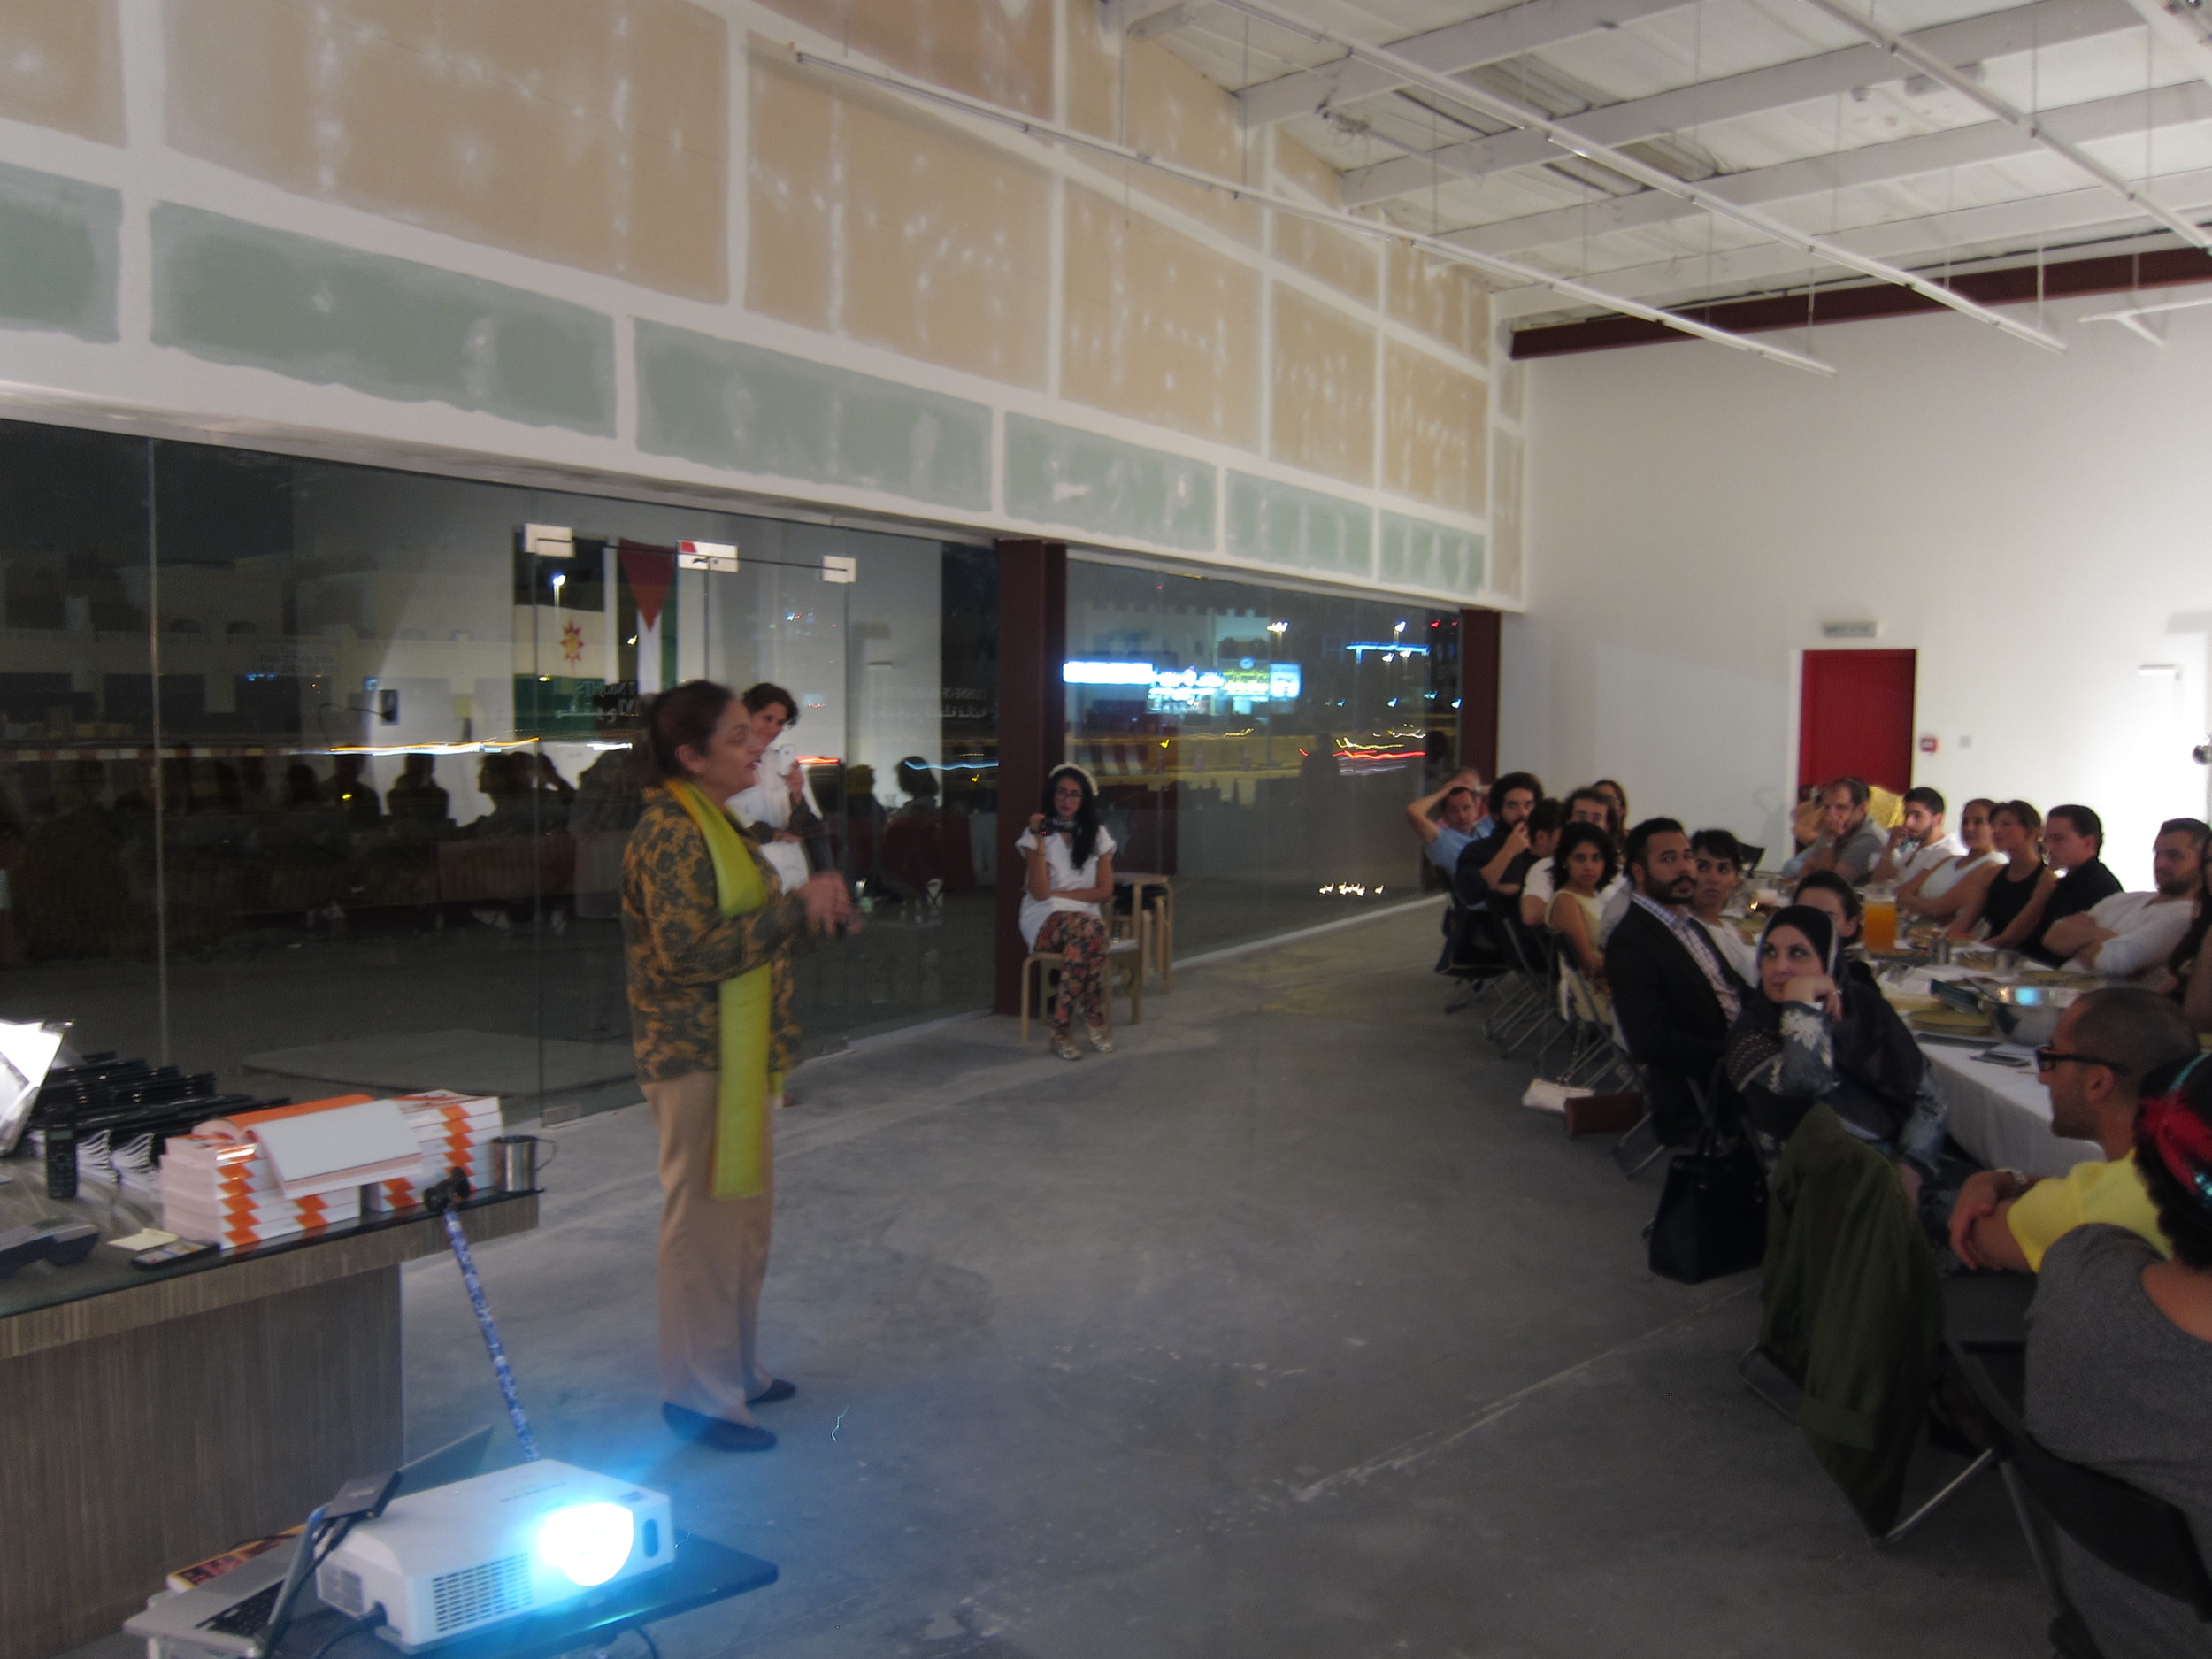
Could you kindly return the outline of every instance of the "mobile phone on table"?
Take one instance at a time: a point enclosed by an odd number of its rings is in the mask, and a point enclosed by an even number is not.
[[[146,1270],[160,1268],[215,1254],[219,1248],[215,1243],[180,1238],[135,1253],[131,1259],[134,1267]]]

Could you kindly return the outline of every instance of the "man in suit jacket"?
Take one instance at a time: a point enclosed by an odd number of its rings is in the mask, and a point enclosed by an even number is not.
[[[1632,1055],[1645,1070],[1654,1127],[1669,1144],[1681,1144],[1695,1136],[1700,1122],[1688,1082],[1706,1083],[1724,1052],[1728,1032],[1751,989],[1724,958],[1691,913],[1696,873],[1689,838],[1676,820],[1654,818],[1636,826],[1629,835],[1624,860],[1635,895],[1605,948],[1606,973],[1617,1019]]]

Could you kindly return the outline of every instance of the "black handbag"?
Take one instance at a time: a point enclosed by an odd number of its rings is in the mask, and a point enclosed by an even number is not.
[[[1747,1138],[1724,1142],[1709,1132],[1693,1150],[1677,1154],[1671,1162],[1655,1217],[1647,1232],[1649,1268],[1656,1275],[1693,1285],[1760,1265],[1764,1252],[1768,1194],[1763,1171]]]

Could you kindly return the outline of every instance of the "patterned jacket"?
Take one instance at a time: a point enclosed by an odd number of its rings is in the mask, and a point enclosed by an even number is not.
[[[633,1042],[641,1080],[662,1081],[719,1068],[718,984],[765,963],[772,964],[771,1071],[786,1073],[796,1064],[798,1040],[788,956],[812,941],[802,899],[781,892],[779,879],[749,836],[739,831],[771,896],[759,909],[736,918],[721,918],[711,861],[704,839],[680,802],[666,787],[650,787],[644,793],[644,807],[625,848],[621,895]]]

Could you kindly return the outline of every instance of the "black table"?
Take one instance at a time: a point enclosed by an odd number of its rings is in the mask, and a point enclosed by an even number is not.
[[[540,1615],[515,1620],[415,1651],[445,1659],[546,1659],[580,1647],[608,1643],[625,1632],[764,1587],[776,1581],[780,1571],[774,1564],[695,1535],[679,1533],[673,1562],[666,1568],[613,1586]],[[294,1622],[271,1659],[309,1659],[324,1643],[346,1627],[344,1616],[325,1609]],[[331,1659],[407,1659],[405,1651],[365,1632],[348,1639]]]

